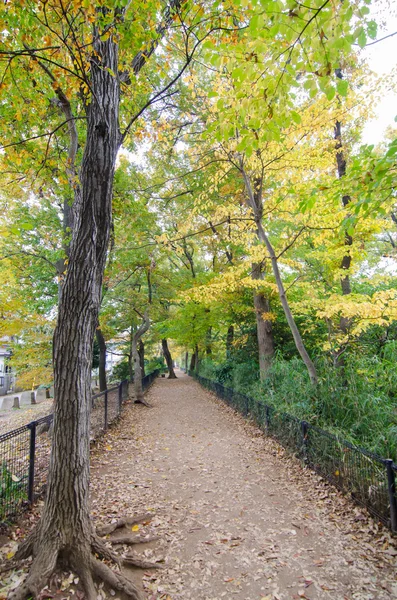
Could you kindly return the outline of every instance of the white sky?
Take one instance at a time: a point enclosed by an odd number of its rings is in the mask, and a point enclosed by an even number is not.
[[[397,125],[394,119],[397,115],[397,91],[386,94],[375,109],[376,114],[376,118],[368,122],[364,128],[362,139],[363,142],[369,144],[378,144],[382,139],[386,129],[390,125]],[[368,62],[371,69],[380,75],[387,75],[395,68],[395,75],[397,78],[397,35],[392,37],[371,46],[368,46],[362,50],[362,54]],[[396,6],[393,11],[383,2],[378,0],[374,0],[372,10],[374,19],[379,23],[379,19],[386,21],[382,27],[378,29],[378,39],[397,31],[397,23]]]

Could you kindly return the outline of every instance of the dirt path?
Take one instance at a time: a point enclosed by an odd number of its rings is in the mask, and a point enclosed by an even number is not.
[[[92,508],[98,519],[106,521],[120,515],[148,510],[156,513],[150,524],[140,527],[141,535],[157,533],[161,541],[138,546],[142,555],[152,559],[165,558],[165,570],[146,572],[142,581],[148,600],[215,600],[235,598],[241,600],[279,600],[299,598],[344,600],[397,598],[395,551],[386,532],[379,532],[376,525],[315,475],[301,468],[298,462],[286,456],[275,442],[266,439],[254,428],[190,378],[178,372],[178,380],[159,379],[148,393],[153,410],[137,405],[128,410],[120,426],[112,432],[98,450],[98,456],[93,465],[93,481],[96,493]],[[143,578],[136,572],[133,577],[138,580]]]

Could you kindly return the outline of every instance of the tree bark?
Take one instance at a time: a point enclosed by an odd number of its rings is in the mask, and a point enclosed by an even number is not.
[[[167,365],[168,373],[169,371],[168,379],[175,379],[177,378],[174,371],[172,358],[168,345],[167,339],[163,338],[161,342],[162,342],[162,346],[163,354]]]
[[[98,343],[99,349],[99,385],[100,391],[104,391],[107,389],[106,366],[106,343],[101,329],[97,326],[96,333],[96,338]]]
[[[191,356],[190,365],[189,369],[190,371],[194,371],[196,368],[196,353],[194,350]]]
[[[229,359],[232,357],[233,348],[234,336],[234,327],[235,326],[231,325],[228,327],[226,339],[226,358]]]
[[[205,346],[205,352],[207,357],[210,357],[212,354],[212,326],[209,326],[206,333]]]
[[[140,357],[138,348],[138,344],[141,338],[150,326],[149,314],[147,309],[144,314],[142,323],[134,334],[132,340],[132,354],[134,366],[134,380],[135,402],[144,403],[144,398],[142,382],[142,374]]]
[[[143,379],[146,375],[145,370],[145,349],[144,342],[140,339],[138,346],[138,350],[140,361],[141,373]]]
[[[261,380],[264,380],[271,366],[274,353],[274,341],[272,323],[270,319],[264,317],[265,314],[270,312],[270,307],[269,300],[261,293],[254,291],[253,295],[256,319],[259,361],[260,375]],[[256,280],[263,280],[263,272],[260,264],[253,264],[252,269],[252,278]]]
[[[185,370],[187,374],[188,371],[188,351],[186,351],[185,354]]]
[[[342,296],[351,295],[351,285],[349,273],[351,265],[351,257],[350,248],[353,243],[353,237],[345,230],[344,243],[346,251],[342,259],[340,267],[346,274],[340,278]],[[346,158],[343,150],[342,131],[342,125],[340,121],[336,121],[334,129],[334,137],[336,142],[335,147],[337,151],[336,158],[338,174],[338,178],[341,179],[346,175]],[[335,366],[344,368],[344,353],[348,344],[342,344],[340,348],[338,349],[334,358],[334,362]],[[351,319],[342,316],[339,321],[339,330],[345,335],[347,335],[351,326]],[[349,195],[344,195],[342,199],[343,208],[349,205],[351,199]],[[336,69],[335,73],[337,78],[343,79],[342,73],[341,69]]]
[[[53,347],[55,404],[51,455],[45,502],[39,524],[33,535],[21,547],[20,554],[33,553],[34,560],[27,580],[10,597],[23,599],[30,591],[36,597],[55,568],[59,556],[68,561],[70,565],[81,577],[89,600],[96,597],[92,576],[93,555],[92,546],[94,535],[89,513],[89,491],[91,380],[92,350],[102,292],[102,281],[110,230],[112,193],[115,164],[121,141],[118,119],[120,93],[119,78],[113,74],[118,72],[118,49],[112,38],[102,41],[99,35],[95,34],[94,51],[91,62],[90,82],[92,99],[86,110],[87,122],[87,134],[80,172],[79,183],[75,183],[74,225],[66,274],[60,295],[57,326],[55,330]]]

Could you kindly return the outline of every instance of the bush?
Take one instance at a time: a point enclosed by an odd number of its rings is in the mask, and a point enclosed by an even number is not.
[[[261,400],[273,406],[280,412],[286,412],[317,425],[384,457],[397,459],[396,435],[397,431],[397,374],[394,366],[397,361],[397,347],[393,341],[384,350],[381,356],[348,356],[343,370],[334,368],[331,363],[324,359],[317,362],[319,385],[313,388],[305,367],[301,360],[294,357],[286,361],[280,354],[276,356],[265,380],[260,383],[258,365],[251,363],[236,364],[230,361],[217,365],[210,365],[207,361],[200,366],[200,375],[217,380],[236,391]]]

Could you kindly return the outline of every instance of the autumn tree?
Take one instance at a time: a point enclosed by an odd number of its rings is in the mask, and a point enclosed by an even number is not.
[[[49,163],[55,177],[62,171],[63,184],[69,186],[67,230],[71,230],[64,261],[65,269],[59,298],[58,317],[53,346],[55,394],[54,431],[45,505],[39,525],[19,548],[18,558],[33,555],[34,559],[28,578],[10,596],[15,599],[38,595],[61,559],[80,575],[88,600],[97,597],[93,578],[102,578],[113,587],[133,598],[140,597],[136,587],[120,573],[111,570],[99,558],[120,561],[96,535],[89,517],[89,445],[92,349],[102,291],[102,278],[106,260],[111,221],[111,208],[116,158],[122,143],[132,131],[147,106],[155,102],[165,101],[174,84],[192,61],[193,55],[205,37],[222,25],[233,28],[232,12],[216,6],[202,18],[203,9],[173,1],[165,8],[161,1],[123,6],[113,2],[98,6],[79,1],[67,4],[54,2],[5,5],[1,8],[2,30],[2,83],[4,127],[3,133],[8,141],[3,163],[18,172],[36,194],[41,167]],[[181,48],[172,68],[168,67],[165,52],[155,56],[156,47],[175,21],[175,44]],[[153,80],[138,76],[150,58],[157,62]],[[187,24],[179,28],[183,15],[187,15]],[[24,91],[20,90],[17,80],[24,82]]]

